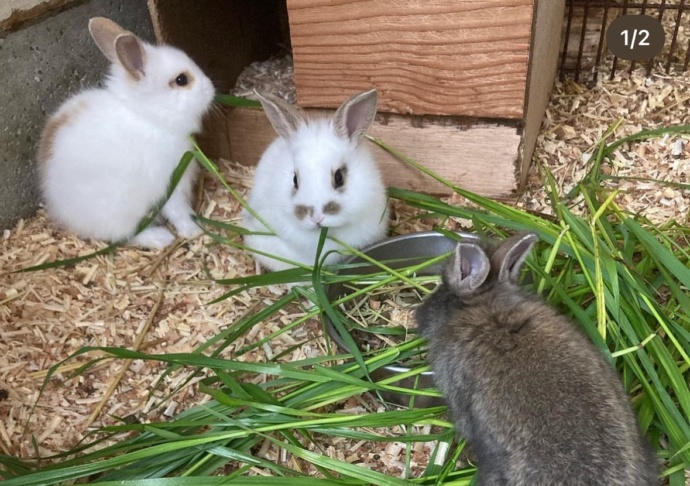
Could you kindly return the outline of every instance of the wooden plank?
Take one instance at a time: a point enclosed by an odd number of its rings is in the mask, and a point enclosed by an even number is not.
[[[336,1],[312,0],[287,0],[299,105],[306,107],[334,108],[353,92],[377,87],[380,92],[380,110],[402,114],[430,114],[519,119],[523,116],[533,10],[533,0],[340,0]]]
[[[442,176],[462,187],[487,196],[502,198],[510,197],[517,187],[516,163],[521,139],[516,126],[480,123],[469,125],[458,120],[445,117],[415,117],[379,113],[369,133],[378,138]],[[276,134],[261,110],[245,108],[227,108],[229,144],[231,151],[226,157],[244,164],[256,164],[264,150],[275,139]],[[387,185],[433,194],[447,194],[448,190],[436,181],[412,168],[371,143],[371,149],[376,158]],[[308,110],[312,116],[324,114],[329,110]]]
[[[0,0],[0,32],[12,31],[17,29],[27,22],[38,18],[49,13],[53,14],[66,8],[76,0]]]
[[[228,127],[227,118],[225,110],[220,108],[212,110],[204,119],[202,133],[195,136],[199,145],[206,155],[214,159],[223,157],[227,158],[231,152],[230,141],[228,135]]]
[[[526,182],[533,153],[536,142],[555,78],[557,70],[561,30],[565,5],[565,0],[537,0],[535,11],[535,25],[532,52],[530,62],[530,73],[525,118],[524,140],[522,150],[522,159],[520,173],[520,188]],[[556,43],[554,39],[560,39]]]

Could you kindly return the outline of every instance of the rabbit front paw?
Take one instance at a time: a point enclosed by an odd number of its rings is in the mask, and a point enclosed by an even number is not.
[[[145,229],[131,240],[130,239],[130,244],[143,248],[158,249],[162,249],[172,244],[175,239],[175,236],[165,228],[161,226],[153,226]]]
[[[202,234],[204,232],[199,225],[195,221],[190,214],[188,217],[174,221],[172,223],[176,230],[178,235],[183,238],[188,239],[196,237]]]

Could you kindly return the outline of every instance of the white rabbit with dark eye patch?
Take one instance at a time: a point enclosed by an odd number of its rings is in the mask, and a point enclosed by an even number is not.
[[[89,30],[97,46],[112,64],[104,88],[85,91],[70,98],[50,117],[42,134],[38,155],[41,190],[48,214],[58,223],[84,237],[113,241],[129,240],[134,245],[155,248],[165,247],[175,239],[174,235],[165,227],[152,225],[134,237],[138,223],[165,194],[172,174],[184,153],[191,148],[189,135],[200,130],[202,118],[213,102],[214,90],[211,82],[194,62],[183,52],[170,46],[148,44],[110,20],[101,17],[90,19]],[[182,237],[194,237],[202,232],[193,219],[191,203],[193,183],[198,167],[192,162],[161,212]]]
[[[640,433],[636,419],[620,379],[598,350],[571,322],[536,296],[523,291],[517,284],[523,262],[537,238],[533,233],[510,237],[493,252],[474,243],[460,242],[443,275],[443,284],[416,310],[416,320],[422,335],[428,339],[429,358],[437,385],[448,405],[458,433],[468,440],[477,457],[479,486],[510,486],[595,485],[618,486],[658,485],[656,459],[650,447]]]
[[[272,96],[257,94],[269,120],[279,135],[263,154],[258,164],[253,186],[248,199],[249,206],[266,222],[270,230],[247,210],[243,211],[243,226],[253,232],[266,232],[273,230],[275,235],[245,234],[244,243],[251,249],[305,265],[313,265],[321,229],[327,226],[329,235],[357,249],[384,238],[388,224],[387,194],[374,160],[362,142],[362,137],[373,121],[376,113],[377,97],[376,90],[356,94],[341,105],[332,118],[309,119],[296,107]],[[279,270],[293,267],[288,263],[255,252],[255,257],[260,264],[270,270]],[[327,240],[322,255],[341,247],[333,241]],[[341,256],[331,252],[325,263],[337,261]]]

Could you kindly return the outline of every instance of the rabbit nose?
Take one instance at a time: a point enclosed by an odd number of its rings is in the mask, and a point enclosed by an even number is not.
[[[321,227],[324,219],[324,215],[322,213],[318,212],[314,212],[310,215],[310,219],[317,227]]]

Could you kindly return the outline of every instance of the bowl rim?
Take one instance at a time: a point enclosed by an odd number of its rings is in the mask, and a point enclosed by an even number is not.
[[[452,239],[442,232],[430,230],[398,235],[380,240],[360,250],[361,253],[370,253],[377,249],[395,244],[401,241],[407,241],[411,242],[418,239],[430,237]],[[336,344],[339,349],[348,353],[350,352],[346,344],[338,332],[329,316],[324,313],[325,327],[329,336]],[[406,373],[412,369],[401,364],[391,364],[381,367],[391,373]],[[343,283],[332,283],[326,289],[326,294],[331,304],[336,296],[332,295],[334,292],[343,287]],[[459,241],[465,239],[477,241],[481,238],[478,235],[460,231],[449,232],[459,237]],[[340,263],[342,264],[359,263],[362,259],[357,255],[350,255]],[[433,371],[426,371],[419,374],[423,376],[433,377]],[[427,273],[422,270],[421,275],[434,275],[437,273]],[[434,257],[433,253],[425,256],[429,258]],[[374,264],[370,264],[372,269],[377,268]],[[423,255],[418,258],[424,258]]]

